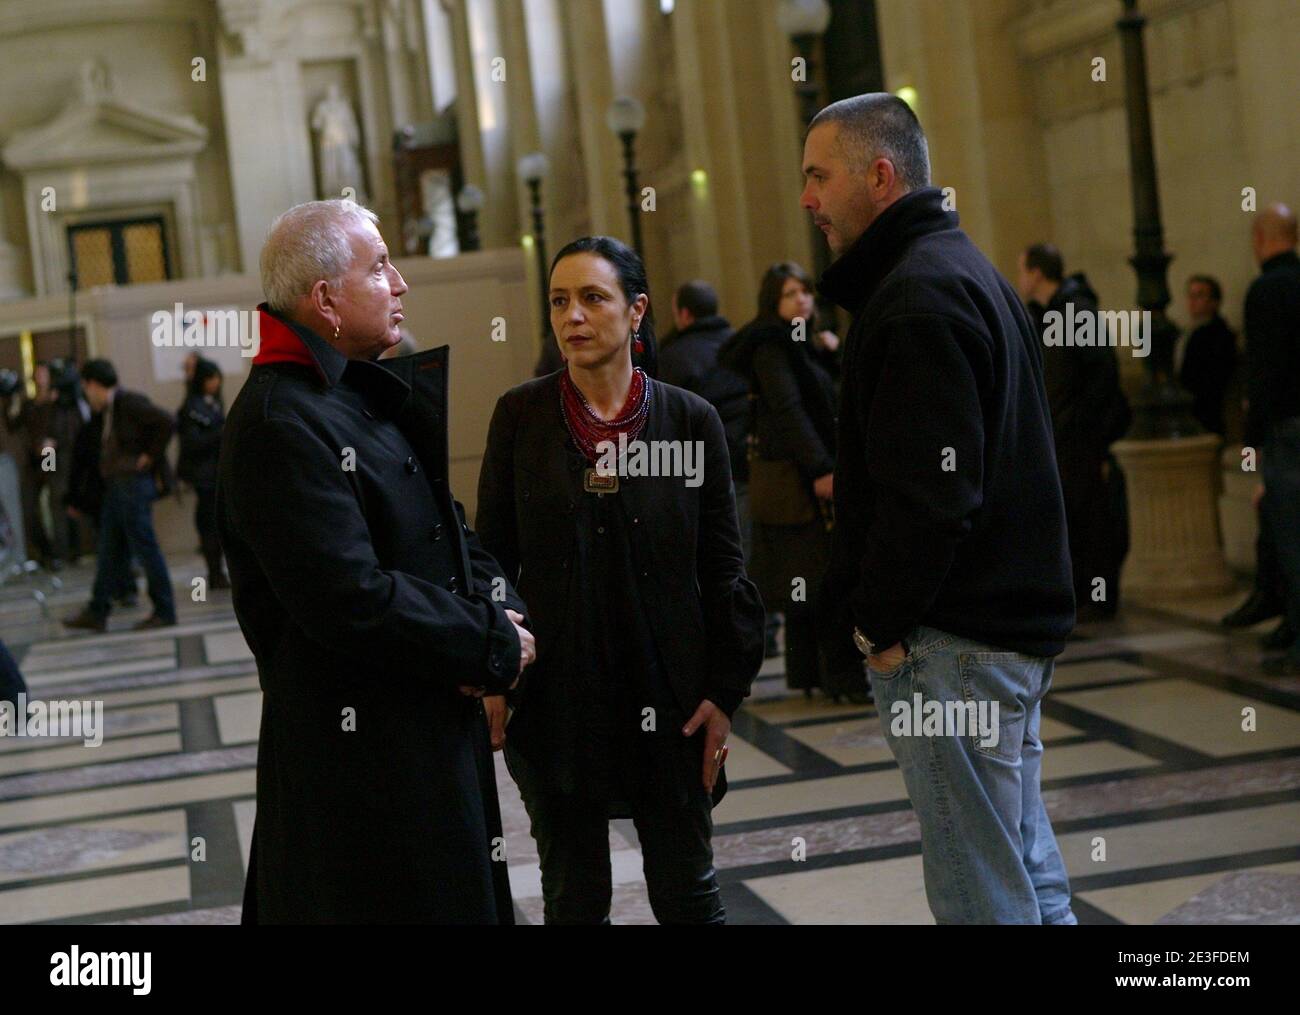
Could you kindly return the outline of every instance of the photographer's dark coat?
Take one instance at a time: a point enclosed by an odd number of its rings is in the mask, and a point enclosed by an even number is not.
[[[219,465],[218,516],[239,624],[256,658],[264,697],[258,759],[256,824],[245,897],[244,922],[287,923],[513,922],[503,852],[491,859],[500,819],[481,703],[458,692],[458,684],[503,691],[517,676],[520,644],[504,608],[525,609],[467,527],[448,487],[446,347],[379,363],[348,360],[317,335],[262,312],[262,350],[226,421]],[[505,599],[493,601],[493,579]]]

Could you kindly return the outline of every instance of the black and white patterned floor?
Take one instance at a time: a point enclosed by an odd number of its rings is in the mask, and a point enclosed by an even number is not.
[[[47,579],[0,586],[0,635],[18,657],[33,696],[103,701],[107,733],[98,748],[72,740],[0,738],[0,923],[61,922],[237,923],[254,808],[254,777],[260,697],[254,665],[223,592],[200,604],[182,598],[178,628],[139,633],[128,630],[148,606],[115,617],[106,635],[70,635],[54,621],[84,604],[91,573],[84,565],[65,572],[58,590]],[[1130,609],[1105,627],[1083,628],[1059,662],[1043,720],[1045,797],[1072,879],[1077,913],[1082,923],[1300,923],[1300,681],[1262,677],[1254,634],[1226,635],[1211,622],[1233,599],[1181,606],[1181,616]],[[779,660],[770,660],[734,725],[728,768],[732,789],[715,813],[715,852],[729,918],[732,923],[931,923],[924,896],[917,826],[873,709],[838,706],[786,692]],[[520,922],[541,921],[540,879],[523,805],[498,764],[512,885]],[[631,822],[611,824],[615,923],[652,922]],[[198,557],[172,564],[179,595],[187,592]],[[1245,708],[1254,709],[1254,731],[1242,730]],[[805,842],[805,859],[792,859],[794,840]],[[1098,836],[1106,840],[1105,860],[1095,859]]]

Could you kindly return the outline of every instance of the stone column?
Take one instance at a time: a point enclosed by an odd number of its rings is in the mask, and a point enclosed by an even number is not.
[[[606,125],[606,115],[614,90],[604,5],[594,1],[587,3],[565,3],[560,6],[572,65],[572,81],[578,121],[580,155],[585,176],[590,232],[629,239],[629,225],[620,187],[622,164],[619,142]]]
[[[0,202],[0,302],[14,301],[29,295],[23,283],[24,258],[19,248],[7,241],[6,235],[3,202]]]
[[[503,108],[504,84],[491,81],[491,60],[502,55],[495,39],[495,17],[493,5],[485,0],[473,0],[474,8],[472,13],[467,0],[449,0],[445,5],[453,30],[456,80],[456,107],[459,150],[465,182],[479,186],[487,199],[477,219],[483,248],[510,246],[517,244],[516,211],[513,190],[513,176],[505,162],[508,153],[499,121],[506,114]],[[471,24],[471,12],[482,31],[475,33]],[[507,81],[512,70],[507,66]]]
[[[1147,600],[1187,598],[1219,594],[1230,590],[1234,583],[1225,566],[1218,523],[1219,448],[1222,440],[1216,435],[1207,434],[1183,438],[1147,440],[1120,440],[1111,447],[1125,473],[1129,514],[1130,548],[1121,579],[1122,595]]]

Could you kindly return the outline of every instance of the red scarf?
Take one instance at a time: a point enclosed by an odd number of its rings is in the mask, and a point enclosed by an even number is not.
[[[649,399],[649,385],[642,369],[635,367],[626,402],[615,418],[607,421],[602,419],[594,412],[570,377],[567,369],[561,374],[560,385],[561,405],[567,428],[575,444],[586,459],[594,464],[600,455],[596,445],[608,440],[618,447],[620,434],[625,434],[628,441],[635,440],[642,431],[648,417]]]

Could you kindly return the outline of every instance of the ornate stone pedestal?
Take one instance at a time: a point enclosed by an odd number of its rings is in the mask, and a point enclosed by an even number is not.
[[[1192,437],[1152,440],[1121,440],[1111,447],[1126,477],[1131,545],[1121,579],[1122,594],[1133,599],[1167,599],[1219,594],[1231,590],[1234,582],[1226,569],[1220,539],[1217,508],[1220,437],[1211,434]]]

